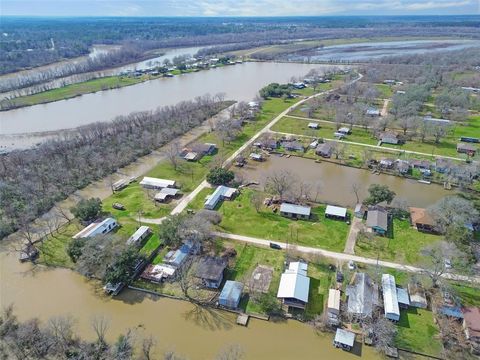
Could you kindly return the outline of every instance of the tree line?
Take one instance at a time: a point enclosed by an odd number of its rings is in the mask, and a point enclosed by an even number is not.
[[[147,154],[178,136],[199,125],[225,107],[223,95],[219,94],[215,96],[206,95],[191,101],[185,101],[173,106],[167,106],[154,111],[138,112],[118,117],[112,122],[98,123],[78,128],[74,131],[54,140],[43,143],[36,148],[23,151],[16,151],[0,156],[0,238],[8,235],[47,211],[58,201],[64,199],[74,192],[132,162],[138,158]]]

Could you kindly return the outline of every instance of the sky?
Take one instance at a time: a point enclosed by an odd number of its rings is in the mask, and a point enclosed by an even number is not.
[[[196,1],[188,0],[0,0],[0,15],[21,15],[49,16],[308,16],[351,15],[480,15],[480,0],[200,0]]]

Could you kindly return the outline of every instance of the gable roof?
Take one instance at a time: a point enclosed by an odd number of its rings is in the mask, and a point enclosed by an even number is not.
[[[347,211],[347,209],[345,208],[331,205],[327,205],[325,212],[326,215],[329,215],[341,217],[346,217]]]
[[[382,285],[384,304],[384,311],[386,316],[390,314],[397,315],[395,316],[400,316],[397,294],[396,284],[395,283],[395,279],[392,275],[388,274],[382,274]]]
[[[371,209],[373,210],[368,210],[367,217],[367,226],[370,227],[379,227],[385,230],[389,229],[388,228],[388,216],[386,211],[381,209]]]
[[[413,224],[420,224],[433,226],[434,224],[432,217],[428,214],[427,210],[423,208],[409,207],[410,212],[411,220]]]
[[[197,276],[203,279],[212,280],[219,280],[222,276],[225,269],[227,265],[226,259],[218,257],[205,257],[200,259],[197,269]]]
[[[278,291],[277,296],[279,298],[293,298],[307,303],[308,301],[310,278],[306,276],[308,267],[308,264],[301,262],[291,262],[288,269],[282,274]]]
[[[306,216],[310,216],[311,209],[309,206],[295,205],[297,204],[282,203],[280,207],[280,212],[290,213],[295,214]]]
[[[378,298],[377,288],[368,274],[364,273],[355,273],[353,278],[354,284],[347,286],[347,290],[346,292],[348,297],[347,308],[349,313],[365,316],[372,316],[373,305],[377,303],[377,296]]]

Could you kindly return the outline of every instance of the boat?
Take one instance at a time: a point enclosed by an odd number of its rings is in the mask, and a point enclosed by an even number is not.
[[[426,184],[431,184],[431,181],[420,179],[422,180],[418,180],[419,183]]]

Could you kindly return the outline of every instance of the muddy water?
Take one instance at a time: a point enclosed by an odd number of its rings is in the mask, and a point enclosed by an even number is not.
[[[117,300],[103,297],[92,282],[87,282],[80,276],[70,270],[37,268],[32,270],[31,265],[19,263],[15,257],[2,252],[0,256],[1,270],[0,306],[13,303],[21,321],[35,316],[43,320],[56,315],[72,315],[77,321],[75,326],[82,337],[89,338],[93,336],[90,326],[91,317],[102,314],[110,320],[109,339],[113,340],[120,333],[129,328],[136,329],[140,335],[153,335],[157,342],[157,356],[166,351],[172,350],[186,356],[190,359],[212,359],[219,350],[229,344],[239,344],[246,353],[246,359],[330,359],[334,360],[359,358],[358,354],[350,354],[334,348],[331,342],[333,338],[329,335],[318,335],[308,326],[295,321],[275,323],[251,319],[247,327],[236,326],[234,315],[223,312],[202,310],[186,302],[148,296],[132,290],[125,290]],[[363,347],[360,351],[363,359],[378,359],[370,348]]]
[[[0,135],[49,131],[66,129],[100,121],[111,121],[115,116],[127,114],[134,111],[152,110],[160,106],[176,104],[181,101],[188,100],[208,93],[212,94],[225,93],[227,99],[244,100],[251,100],[257,94],[259,89],[270,82],[286,82],[293,76],[303,76],[311,69],[320,67],[316,65],[287,63],[245,63],[178,76],[171,78],[162,78],[118,89],[88,94],[76,98],[23,108],[0,113]]]
[[[248,166],[238,171],[246,180],[257,181],[263,187],[268,176],[275,172],[287,170],[294,174],[304,181],[311,184],[313,188],[320,184],[319,200],[333,204],[345,206],[355,206],[356,198],[352,190],[352,184],[357,183],[360,189],[359,194],[360,199],[367,197],[368,186],[373,183],[386,185],[397,194],[397,198],[405,200],[409,206],[426,207],[452,192],[444,189],[440,186],[432,184],[428,185],[422,184],[414,180],[403,179],[399,177],[387,175],[375,175],[365,170],[341,166],[326,162],[316,163],[310,159],[294,157],[288,158],[271,155],[266,162],[253,164],[250,162]]]

